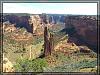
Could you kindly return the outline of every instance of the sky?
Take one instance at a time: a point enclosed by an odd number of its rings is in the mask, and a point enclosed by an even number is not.
[[[3,3],[3,13],[23,13],[38,14],[44,13],[57,14],[71,14],[86,15],[97,15],[97,3]]]

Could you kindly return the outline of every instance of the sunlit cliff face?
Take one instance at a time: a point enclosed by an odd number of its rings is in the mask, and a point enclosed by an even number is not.
[[[33,33],[35,33],[37,28],[41,26],[41,20],[39,16],[40,15],[32,15],[31,17],[30,15],[30,20],[29,20],[31,25],[33,25],[32,28],[33,26],[32,30],[33,28]]]
[[[19,16],[9,15],[5,16],[5,20],[9,20],[11,23],[16,24],[16,27],[22,27],[26,28],[28,32],[34,33],[38,32],[38,33],[42,32],[40,31],[43,30],[44,25],[48,25],[49,24],[54,25],[51,23],[57,23],[61,22],[65,23],[65,27],[68,28],[72,28],[72,26],[75,30],[75,32],[72,32],[76,34],[77,34],[82,37],[85,41],[85,42],[89,44],[94,45],[96,46],[97,44],[97,21],[95,17],[91,16],[80,16],[82,15],[78,16],[73,16],[75,15],[71,16],[63,16],[55,15],[41,14],[42,15],[37,15],[25,16],[17,17]]]

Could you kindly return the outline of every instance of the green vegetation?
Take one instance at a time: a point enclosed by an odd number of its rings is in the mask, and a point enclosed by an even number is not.
[[[57,45],[57,43],[58,43],[63,40],[66,39],[67,41],[67,37],[65,33],[66,32],[58,32],[54,34],[54,44]]]
[[[56,24],[57,25],[53,25],[53,27],[48,29],[49,32],[56,33],[62,30],[65,26],[64,25]]]
[[[44,57],[40,58],[39,59],[40,55],[41,57],[44,51],[44,46],[43,48],[44,42],[44,36],[42,35],[37,36],[33,36],[27,41],[19,41],[19,42],[13,39],[11,39],[11,36],[15,35],[17,33],[5,33],[4,35],[4,39],[3,39],[4,41],[3,50],[5,54],[5,55],[11,62],[15,64],[14,67],[15,71],[18,72],[78,72],[81,70],[79,69],[90,68],[95,68],[93,67],[97,66],[97,60],[93,60],[97,58],[97,55],[95,53],[91,53],[88,57],[84,55],[84,52],[83,55],[79,55],[78,53],[70,55],[62,53],[59,51],[52,51],[52,55],[50,57],[46,58],[47,57],[43,58]],[[67,41],[68,37],[66,34],[66,32],[61,32],[61,31],[63,27],[60,25],[59,24],[56,28],[56,24],[52,30],[52,28],[50,29],[49,27],[48,33],[52,33],[54,38],[53,40],[54,42],[54,47],[61,43],[63,44],[63,41]],[[25,35],[26,35],[30,34],[23,28],[21,29],[19,29],[17,34],[21,34],[25,33]],[[66,50],[70,51],[70,49],[66,47],[61,49],[62,51],[64,50]],[[29,58],[31,54],[31,59],[29,59]],[[69,32],[71,32],[70,30]],[[48,63],[47,61],[48,59]],[[16,60],[17,59],[19,60]]]
[[[95,67],[97,64],[97,60],[90,61],[88,60],[82,60],[84,61],[74,62],[75,63],[70,62],[69,64],[63,64],[53,68],[48,68],[44,71],[49,72],[79,72],[81,70],[79,69],[86,68],[95,68]]]
[[[16,70],[16,72],[43,72],[43,68],[46,67],[47,67],[47,63],[45,59],[43,58],[44,59],[39,58],[31,60],[25,59],[26,58],[22,59],[18,59],[16,63],[16,65],[14,65],[14,66]]]
[[[35,45],[43,42],[43,40],[44,40],[42,36],[39,37],[37,36],[32,39],[34,39],[32,44]]]

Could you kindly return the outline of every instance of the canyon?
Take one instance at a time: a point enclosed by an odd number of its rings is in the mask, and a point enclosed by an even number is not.
[[[10,63],[14,64],[18,62],[15,60],[21,58],[22,61],[24,59],[22,58],[29,59],[29,61],[37,60],[38,58],[45,59],[50,64],[49,67],[54,66],[58,66],[62,64],[75,62],[77,60],[77,63],[79,63],[78,61],[82,61],[84,60],[91,59],[88,61],[92,61],[97,62],[94,60],[98,57],[96,56],[97,50],[98,41],[97,36],[97,32],[98,28],[97,23],[97,17],[94,15],[79,15],[53,14],[44,14],[46,13],[40,14],[25,14],[23,15],[19,13],[20,14],[9,14],[3,15],[3,51],[6,59],[7,58],[8,58]],[[72,62],[68,60],[72,59]],[[59,65],[57,64],[59,61]],[[59,60],[57,59],[62,58]],[[84,56],[81,55],[83,54]],[[82,58],[83,60],[80,59]],[[5,70],[5,67],[4,68]]]
[[[95,50],[97,50],[97,46],[98,40],[97,35],[98,37],[97,33],[98,35],[97,31],[98,29],[97,25],[97,21],[96,17],[88,16],[79,16],[81,17],[77,16],[70,16],[66,17],[65,23],[66,29],[67,30],[68,29],[70,33],[69,34],[69,35],[77,38],[79,40],[75,42],[77,43],[83,41],[81,42],[85,42],[83,43],[87,45],[90,47],[94,47]]]
[[[74,36],[72,37],[71,37],[71,41],[73,37],[73,39],[77,39],[72,41],[74,41],[78,44],[80,41],[83,42],[91,47],[93,46],[95,50],[96,49],[97,51],[97,46],[98,40],[97,35],[98,37],[97,33],[98,35],[97,30],[98,30],[97,23],[97,17],[94,15],[70,15],[54,14],[48,14],[42,13],[44,14],[40,14],[34,15],[35,14],[28,16],[22,16],[10,15],[6,15],[4,16],[4,20],[2,21],[8,21],[13,24],[15,24],[15,27],[20,27],[20,28],[24,27],[27,31],[36,34],[34,33],[39,34],[43,34],[43,32],[45,25],[50,27],[51,26],[55,25],[56,24],[61,24],[65,25],[65,28],[62,30],[60,31],[64,31],[70,35],[68,36]]]

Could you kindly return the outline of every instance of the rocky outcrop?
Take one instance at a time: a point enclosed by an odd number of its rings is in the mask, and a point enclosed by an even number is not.
[[[50,33],[49,35],[47,27],[45,27],[44,32],[44,52],[45,56],[51,55],[52,52],[54,48],[53,36],[54,35]]]
[[[97,44],[97,40],[98,42],[97,37],[97,22],[96,18],[87,16],[83,17],[84,16],[67,16],[65,20],[65,26],[67,31],[69,31],[69,35],[71,32],[71,35],[79,39],[79,40],[84,42],[92,46],[95,46],[96,48]]]
[[[64,23],[65,16],[60,14],[46,14],[44,13],[40,15],[42,25],[43,24],[51,24],[54,25],[52,24]]]
[[[43,26],[42,22],[41,24],[42,20],[46,21],[43,19],[41,19],[40,15],[36,15],[24,16],[10,15],[4,15],[6,16],[2,16],[4,17],[3,21],[6,22],[10,21],[9,22],[9,23],[14,24],[15,27],[18,28],[24,28],[29,32],[39,34],[43,34]]]
[[[12,32],[16,30],[16,29],[15,25],[8,22],[4,22],[3,25],[3,32]]]
[[[65,15],[59,14],[48,14],[49,19],[49,23],[52,24],[64,24],[65,19]]]
[[[84,41],[86,43],[96,47],[97,45],[97,40],[98,42],[97,37],[97,18],[96,20],[95,16],[88,16],[82,15],[84,16],[78,15],[80,16],[73,16],[72,14],[72,16],[57,14],[48,14],[42,13],[44,14],[35,15],[27,16],[23,16],[9,15],[5,15],[3,21],[8,21],[12,24],[15,24],[15,27],[19,27],[23,28],[22,27],[26,28],[28,32],[39,34],[43,34],[44,28],[46,25],[48,28],[48,25],[51,26],[55,24],[60,23],[58,24],[62,23],[64,24],[65,22],[65,27],[66,31],[69,35],[69,36],[73,37],[71,36],[77,37],[78,41],[79,41],[80,38],[80,41]]]
[[[68,43],[68,39],[66,44],[66,40],[60,42],[56,45],[58,46],[55,46],[54,50],[57,51],[58,51],[62,52],[66,54],[70,54],[75,52],[79,52],[80,49],[79,48],[75,43]]]
[[[29,18],[31,17],[27,16],[23,16],[11,15],[4,15],[6,16],[2,16],[4,17],[3,20],[4,22],[8,21],[12,24],[15,24],[15,27],[18,28],[23,28],[23,27],[27,29],[28,32],[32,32],[31,28],[29,24]]]
[[[44,26],[44,24],[48,24],[49,22],[49,18],[47,14],[44,13],[39,15],[41,19],[41,22]]]
[[[14,72],[14,68],[12,63],[6,58],[3,58],[3,72]]]
[[[41,23],[41,19],[39,15],[31,15],[29,21],[30,25],[32,29],[32,33],[34,33],[38,34],[39,33],[43,31],[42,24]],[[39,32],[39,29],[41,29],[41,31]]]
[[[43,32],[44,27],[46,26],[50,26],[51,24],[51,26],[55,24],[57,24],[61,22],[64,23],[64,20],[65,16],[61,15],[52,14],[48,14],[42,13],[44,14],[39,14],[35,15],[35,14],[24,16],[19,16],[16,14],[9,14],[11,15],[7,14],[9,15],[4,15],[3,18],[3,22],[5,22],[9,21],[9,23],[14,24],[16,28],[23,28],[23,27],[27,29],[28,32],[39,34],[37,33],[42,34],[44,34],[40,32]]]

